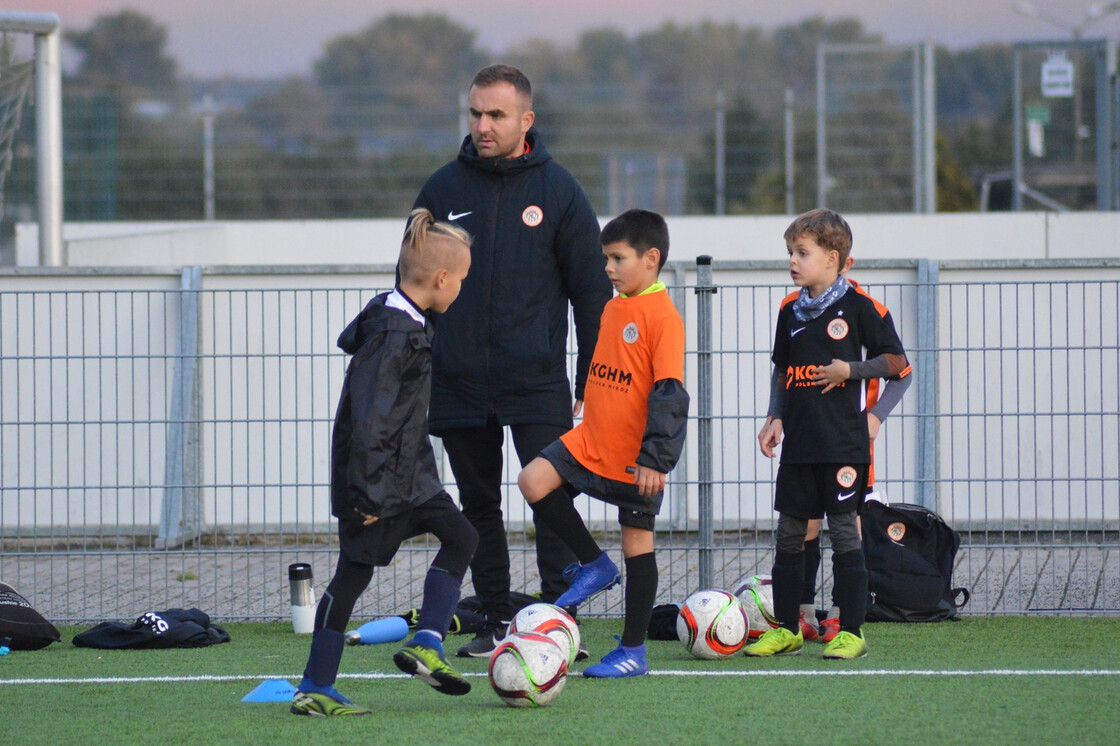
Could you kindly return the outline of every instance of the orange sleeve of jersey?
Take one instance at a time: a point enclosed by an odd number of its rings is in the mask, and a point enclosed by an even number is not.
[[[685,333],[683,320],[673,306],[670,312],[666,314],[663,323],[659,325],[658,338],[652,341],[652,354],[653,382],[669,379],[674,379],[684,383]]]

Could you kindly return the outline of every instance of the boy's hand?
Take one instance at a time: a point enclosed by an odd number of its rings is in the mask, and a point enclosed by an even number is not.
[[[638,464],[635,469],[634,482],[639,488],[639,494],[643,497],[653,497],[665,487],[666,475],[651,468]]]
[[[809,373],[812,385],[824,387],[821,394],[824,394],[848,380],[850,373],[850,367],[848,363],[834,358],[828,366],[818,366]]]
[[[762,454],[768,458],[773,458],[775,455],[774,450],[781,442],[783,430],[782,420],[768,417],[766,422],[758,435],[758,440]]]
[[[364,518],[362,526],[367,526],[371,525],[377,521],[379,517],[363,513],[362,514],[359,510],[359,514]]]
[[[868,412],[867,418],[868,422],[868,429],[871,442],[875,440],[881,426],[881,420],[871,412]]]

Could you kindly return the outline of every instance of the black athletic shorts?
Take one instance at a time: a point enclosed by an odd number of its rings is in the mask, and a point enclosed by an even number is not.
[[[869,469],[869,464],[848,464],[838,463],[816,464],[798,464],[780,464],[777,474],[775,496],[775,511],[803,519],[821,519],[826,513],[861,512]]]
[[[639,495],[638,485],[609,479],[593,473],[576,460],[561,440],[557,439],[543,449],[540,455],[551,463],[566,483],[564,489],[572,495],[584,493],[618,507],[618,520],[620,525],[653,531],[663,497],[663,491],[649,498]]]
[[[388,566],[405,540],[431,532],[443,543],[450,541],[462,543],[466,541],[471,529],[469,522],[446,492],[442,492],[434,497],[399,514],[382,519],[368,526],[362,525],[361,519],[339,521],[340,550],[352,562],[376,566]]]

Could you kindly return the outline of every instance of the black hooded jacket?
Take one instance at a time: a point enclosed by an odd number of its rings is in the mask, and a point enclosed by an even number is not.
[[[428,433],[427,418],[431,384],[431,324],[420,325],[407,313],[385,306],[388,293],[375,296],[339,337],[338,346],[353,356],[346,372],[335,420],[332,442],[331,512],[343,521],[362,521],[360,513],[388,519],[436,496],[443,490]]]
[[[534,127],[526,135],[529,152],[513,159],[483,159],[467,137],[457,159],[435,172],[420,191],[414,207],[427,207],[439,221],[452,221],[474,236],[471,267],[459,297],[436,322],[430,427],[437,435],[442,428],[483,427],[491,414],[503,425],[534,423],[571,427],[572,393],[567,366],[568,304],[573,308],[578,354],[574,395],[581,399],[604,305],[614,292],[605,273],[597,219],[584,192],[571,174],[553,161]]]

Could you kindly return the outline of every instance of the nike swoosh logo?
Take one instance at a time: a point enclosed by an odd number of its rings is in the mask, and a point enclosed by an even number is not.
[[[842,501],[846,500],[852,497],[856,494],[856,490],[846,494],[837,494],[837,500]]]
[[[456,214],[453,210],[448,213],[448,221],[455,221],[459,219],[468,215],[472,214],[473,211],[470,211]]]
[[[791,338],[795,336],[799,333],[805,330],[808,327],[803,327],[790,331],[790,336]]]

